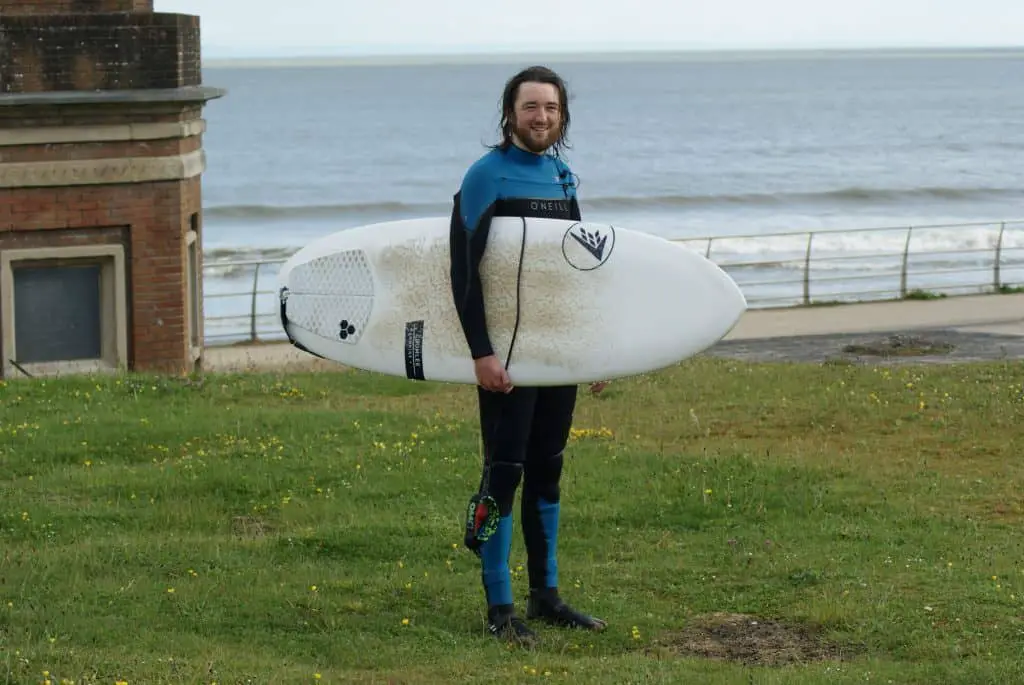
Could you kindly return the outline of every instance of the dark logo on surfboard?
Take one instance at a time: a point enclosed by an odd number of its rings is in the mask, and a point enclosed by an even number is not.
[[[602,261],[608,238],[607,235],[602,236],[600,231],[589,232],[584,228],[580,228],[578,232],[571,232],[570,235],[585,249],[593,255],[596,260]]]
[[[562,250],[566,260],[574,268],[585,271],[596,269],[605,263],[610,256],[614,247],[615,239],[615,228],[610,225],[595,225],[589,227],[582,223],[575,223],[566,232],[563,238]]]
[[[424,320],[406,322],[405,331],[404,349],[406,377],[412,380],[424,380],[423,354]]]

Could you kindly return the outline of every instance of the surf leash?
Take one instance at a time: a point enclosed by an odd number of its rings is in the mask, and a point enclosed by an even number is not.
[[[525,217],[520,217],[522,222],[522,233],[519,260],[517,269],[516,286],[516,312],[512,335],[505,361],[505,369],[507,371],[511,361],[512,354],[517,338],[521,315],[521,293],[523,266],[527,233],[527,225]]]

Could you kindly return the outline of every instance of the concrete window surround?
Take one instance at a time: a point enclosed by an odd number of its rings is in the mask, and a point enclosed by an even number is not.
[[[17,377],[26,372],[34,376],[54,376],[66,374],[111,372],[123,370],[127,363],[128,351],[127,300],[124,248],[120,245],[103,245],[4,250],[0,255],[0,308],[2,315],[4,377]],[[100,264],[101,356],[95,359],[73,360],[19,364],[16,346],[17,313],[14,309],[14,270],[21,265],[60,268],[66,264],[70,266],[80,264]]]

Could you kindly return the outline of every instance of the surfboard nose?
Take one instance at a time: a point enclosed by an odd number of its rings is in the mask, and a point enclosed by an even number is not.
[[[721,337],[725,337],[738,323],[748,308],[749,304],[742,289],[730,275],[721,267],[716,264],[712,263],[718,275],[718,292],[715,299],[720,302],[722,309],[726,312],[731,312],[731,319]]]

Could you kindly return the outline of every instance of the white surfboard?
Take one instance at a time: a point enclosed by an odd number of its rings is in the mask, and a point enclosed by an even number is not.
[[[488,328],[495,352],[507,366],[512,384],[542,386],[580,383],[626,377],[664,368],[701,352],[728,334],[746,308],[746,300],[733,280],[717,266],[691,249],[649,234],[599,223],[501,217],[493,219],[481,268]],[[474,367],[456,311],[450,284],[449,217],[437,217],[387,222],[346,229],[317,240],[298,251],[283,265],[279,275],[282,325],[294,345],[313,354],[347,366],[411,379],[476,384]]]

